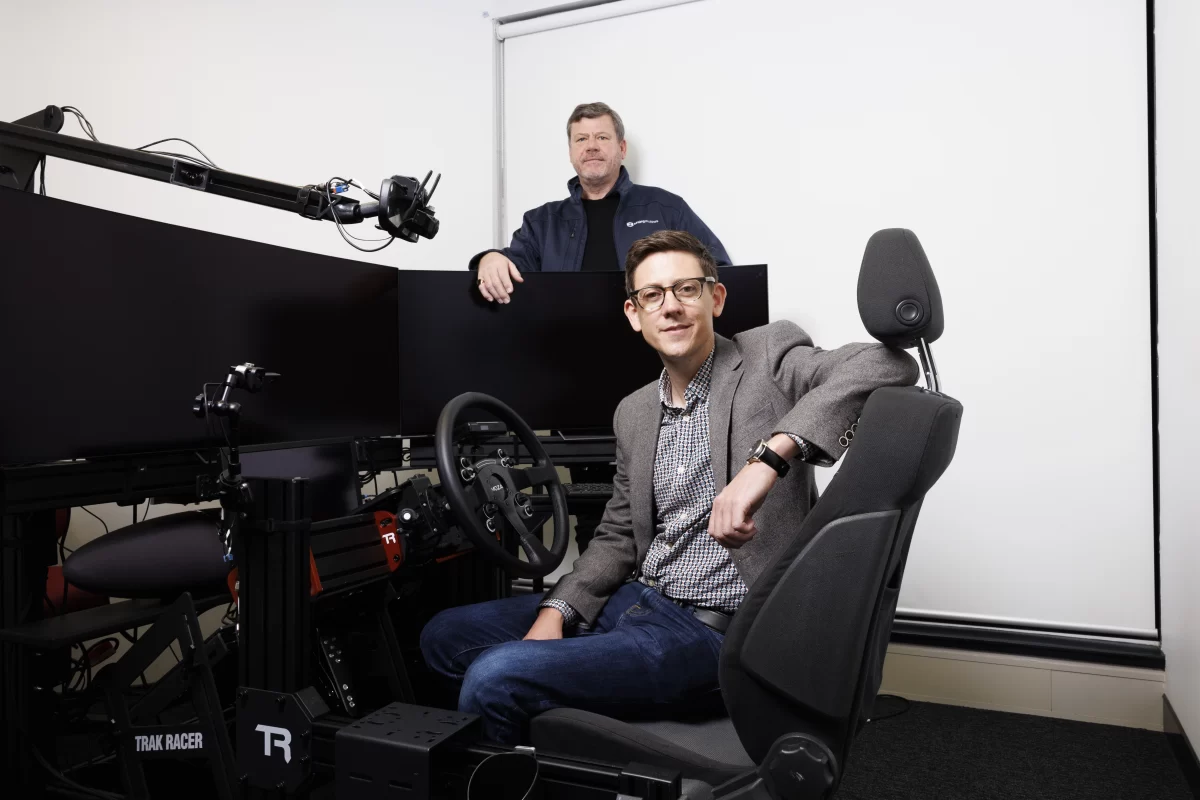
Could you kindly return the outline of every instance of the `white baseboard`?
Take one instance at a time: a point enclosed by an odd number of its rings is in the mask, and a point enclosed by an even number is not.
[[[885,660],[881,693],[894,694],[913,700],[1052,717],[1161,731],[1163,727],[1162,699],[1165,687],[1164,671],[919,646],[892,644]]]

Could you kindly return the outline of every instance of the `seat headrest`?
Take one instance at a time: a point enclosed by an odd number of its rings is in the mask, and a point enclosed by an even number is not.
[[[922,337],[930,344],[942,335],[944,322],[941,297],[937,282],[920,242],[910,230],[895,228],[881,230],[872,235],[867,244],[860,270],[857,292],[859,313],[866,330],[875,338],[888,346],[902,349],[916,346]]]

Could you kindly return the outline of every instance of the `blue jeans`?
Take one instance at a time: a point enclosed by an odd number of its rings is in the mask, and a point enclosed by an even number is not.
[[[723,635],[699,622],[692,614],[641,583],[631,581],[615,591],[592,627],[579,631],[565,630],[563,640],[522,641],[538,615],[542,595],[526,595],[449,609],[438,613],[422,631],[420,646],[429,668],[460,686],[458,709],[482,716],[485,737],[501,744],[516,745],[526,738],[530,718],[555,707],[579,708],[611,716],[667,715],[706,703],[719,703],[718,660]]]

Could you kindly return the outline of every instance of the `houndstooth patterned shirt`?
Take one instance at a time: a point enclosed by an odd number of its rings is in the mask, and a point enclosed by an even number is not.
[[[656,535],[639,570],[638,580],[683,603],[733,613],[748,592],[727,549],[708,534],[708,524],[715,496],[715,482],[712,468],[708,402],[715,348],[686,388],[683,407],[673,406],[670,379],[665,369],[660,376],[659,393],[663,408],[653,473],[653,485],[656,514]],[[568,625],[578,621],[578,613],[566,602],[552,598],[541,605],[559,609]],[[802,450],[798,457],[807,461],[815,449],[798,436],[788,434]]]
[[[706,532],[715,494],[715,485],[711,457],[708,402],[714,356],[710,354],[686,389],[682,408],[673,405],[670,379],[665,369],[660,377],[659,392],[663,408],[653,473],[653,485],[656,514],[656,535],[641,566],[639,580],[675,600],[728,612],[736,610],[747,591],[727,550]]]

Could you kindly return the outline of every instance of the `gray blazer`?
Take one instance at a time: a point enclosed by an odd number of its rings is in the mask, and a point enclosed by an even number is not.
[[[912,385],[919,374],[914,360],[905,353],[874,344],[851,344],[828,352],[814,346],[809,336],[792,322],[780,321],[736,335],[732,340],[717,335],[709,402],[710,442],[716,493],[720,492],[742,467],[752,444],[782,431],[800,436],[836,460],[844,453],[843,437],[855,422],[870,392],[885,385]],[[656,533],[652,474],[662,413],[657,380],[624,398],[615,412],[616,458],[614,492],[589,547],[547,596],[571,605],[588,624],[593,623],[612,593],[637,572]],[[817,498],[812,466],[794,462],[787,476],[777,482],[754,517],[758,533],[746,545],[730,551],[742,579],[749,586],[796,532]]]

